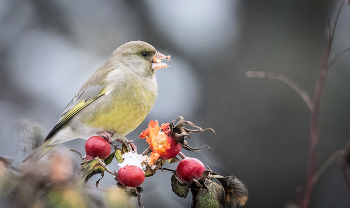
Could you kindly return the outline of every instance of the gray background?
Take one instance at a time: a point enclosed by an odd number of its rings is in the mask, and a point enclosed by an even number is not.
[[[84,82],[120,44],[133,40],[142,40],[151,44],[164,54],[171,54],[170,68],[157,71],[159,96],[155,106],[142,125],[128,136],[142,150],[146,148],[145,141],[136,138],[152,119],[164,124],[180,115],[200,126],[214,128],[217,135],[206,132],[192,136],[189,144],[193,146],[210,145],[212,149],[193,153],[183,152],[187,155],[198,158],[217,172],[223,175],[234,174],[249,187],[249,200],[246,207],[290,207],[295,200],[295,190],[297,186],[305,187],[309,141],[310,114],[306,105],[296,92],[280,81],[245,77],[246,72],[251,70],[282,73],[297,83],[312,96],[319,71],[325,28],[324,4],[320,1],[288,0],[184,1],[114,1],[110,0],[100,1],[66,0],[40,1],[0,0],[0,155],[14,158],[17,163],[24,157],[16,153],[16,143],[19,136],[16,132],[18,123],[25,119],[44,124],[47,133],[56,122],[63,109]],[[343,148],[349,140],[350,130],[350,114],[349,55],[345,55],[332,66],[326,80],[322,97],[320,117],[320,137],[317,168],[336,151]],[[336,162],[322,175],[313,192],[310,207],[326,207],[341,208],[350,206],[350,198],[340,171],[340,165]],[[191,196],[183,200],[171,192],[170,173],[157,172],[156,177],[147,178],[143,186],[144,190],[143,200],[145,207],[190,207]],[[332,54],[350,47],[349,25],[350,9],[345,5],[340,16],[332,50]],[[84,152],[84,140],[77,140],[64,144],[70,148],[74,148]],[[112,177],[107,176],[100,183],[102,187],[115,184]],[[329,6],[328,10],[334,20],[334,6]],[[118,169],[115,163],[110,169]]]

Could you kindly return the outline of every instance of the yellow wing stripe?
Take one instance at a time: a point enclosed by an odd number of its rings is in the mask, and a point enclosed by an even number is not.
[[[49,140],[51,136],[52,135],[54,134],[57,129],[58,129],[66,122],[70,119],[81,110],[94,101],[100,97],[104,95],[104,93],[102,94],[100,94],[92,99],[86,102],[87,101],[82,101],[75,106],[65,114],[63,118],[59,121],[49,133],[45,139],[43,140],[45,141]]]
[[[75,106],[70,110],[69,110],[59,123],[58,126],[59,124],[59,126],[67,121],[71,118],[77,113],[88,105],[90,104],[97,99],[103,95],[105,94],[99,94],[101,95],[97,96],[90,100],[86,102],[87,101],[82,101]]]

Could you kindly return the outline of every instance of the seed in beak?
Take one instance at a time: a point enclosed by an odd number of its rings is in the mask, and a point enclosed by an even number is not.
[[[163,59],[168,60],[170,60],[170,55],[166,56],[160,53],[161,52],[155,52],[157,53],[153,56],[152,63],[152,69],[156,70],[159,69],[167,68],[169,66],[166,64],[161,62]]]

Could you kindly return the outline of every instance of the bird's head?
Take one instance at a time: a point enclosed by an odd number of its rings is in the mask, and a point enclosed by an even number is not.
[[[170,56],[166,56],[160,53],[151,45],[145,42],[139,41],[133,41],[126,43],[119,47],[114,53],[117,53],[122,62],[126,65],[136,73],[141,75],[145,77],[154,76],[155,72],[158,69],[165,68],[169,65],[161,62],[163,59],[170,60]]]

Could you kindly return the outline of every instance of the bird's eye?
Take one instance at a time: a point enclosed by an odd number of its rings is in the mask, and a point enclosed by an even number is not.
[[[149,53],[145,51],[140,53],[142,54],[141,55],[145,57],[147,57]]]

